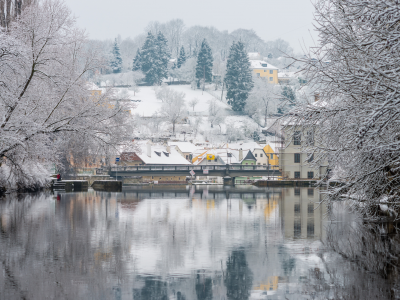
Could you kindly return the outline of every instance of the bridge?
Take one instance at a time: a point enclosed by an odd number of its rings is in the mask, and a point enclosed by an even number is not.
[[[140,176],[151,176],[155,175],[170,176],[190,176],[190,172],[193,171],[195,176],[203,176],[232,177],[269,176],[281,176],[281,172],[277,169],[273,169],[269,166],[259,165],[145,165],[143,166],[125,166],[111,167],[108,171],[109,175],[113,177]]]

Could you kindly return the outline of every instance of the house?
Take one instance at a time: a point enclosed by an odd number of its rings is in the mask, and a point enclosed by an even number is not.
[[[256,76],[264,79],[268,81],[269,83],[278,84],[278,73],[279,69],[278,68],[263,60],[262,60],[261,56],[254,55],[256,54],[251,52],[248,54],[250,61],[251,66],[250,67],[256,75]]]
[[[169,146],[176,149],[187,161],[191,162],[193,157],[193,155],[198,148],[193,144],[189,142],[168,142],[168,146]]]
[[[172,147],[159,145],[153,145],[149,140],[146,144],[142,143],[139,144],[140,151],[136,152],[123,152],[121,155],[121,159],[118,165],[127,166],[152,165],[191,165],[177,150]],[[142,182],[169,183],[186,183],[186,176],[173,176],[169,175],[167,176],[160,172],[160,175],[156,174],[152,176],[142,176]]]
[[[279,155],[276,150],[275,144],[274,143],[270,143],[265,145],[263,149],[267,156],[269,160],[268,161],[272,169],[279,169]]]
[[[328,172],[328,163],[327,161],[320,165],[316,166],[310,165],[314,159],[314,154],[310,153],[305,153],[301,151],[301,146],[306,140],[308,144],[314,144],[314,134],[315,128],[286,124],[283,130],[283,134],[284,142],[286,147],[282,147],[279,156],[279,168],[282,170],[282,179],[320,179]]]
[[[256,165],[262,165],[267,166],[269,163],[269,159],[268,155],[264,151],[263,147],[256,142],[250,142],[246,143],[239,143],[225,144],[224,147],[228,147],[235,150],[239,151],[240,149],[244,151],[250,150],[256,159]],[[239,160],[240,160],[244,159],[243,158],[242,156]]]

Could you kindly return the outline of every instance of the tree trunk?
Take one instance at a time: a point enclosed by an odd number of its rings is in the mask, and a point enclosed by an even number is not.
[[[223,96],[224,86],[224,82],[223,80],[222,88],[221,97],[221,101],[223,101]]]
[[[11,20],[11,0],[6,0],[6,27],[5,25],[6,29],[8,27]]]

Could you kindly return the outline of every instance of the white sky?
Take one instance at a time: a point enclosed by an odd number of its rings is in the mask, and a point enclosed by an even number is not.
[[[164,22],[177,18],[181,18],[188,27],[194,25],[213,26],[220,30],[232,31],[239,28],[252,29],[265,41],[273,40],[280,38],[287,40],[296,51],[301,51],[303,43],[308,47],[313,45],[316,35],[313,31],[312,21],[314,11],[311,0],[254,0],[250,1],[226,0],[145,0],[138,1],[132,0],[114,0],[110,1],[98,0],[64,0],[78,19],[78,25],[86,29],[92,39],[109,39],[117,37],[119,33],[124,38],[133,37],[143,32],[148,23],[152,21]]]

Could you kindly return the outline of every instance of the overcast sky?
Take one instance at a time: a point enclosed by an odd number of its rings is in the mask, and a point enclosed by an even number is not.
[[[74,15],[78,17],[78,25],[86,29],[92,39],[107,39],[114,38],[120,34],[122,38],[133,37],[143,32],[148,23],[152,21],[164,22],[177,18],[182,19],[187,27],[195,25],[213,26],[220,30],[232,31],[239,28],[252,29],[265,41],[281,38],[288,41],[295,50],[300,51],[303,44],[308,47],[313,45],[315,37],[312,24],[314,11],[311,0],[199,0],[145,0],[141,1],[133,0],[114,0],[110,1],[100,0],[65,0]]]

